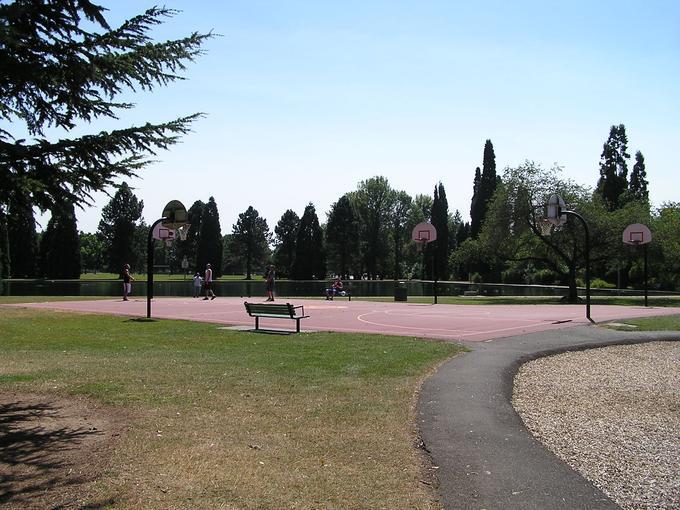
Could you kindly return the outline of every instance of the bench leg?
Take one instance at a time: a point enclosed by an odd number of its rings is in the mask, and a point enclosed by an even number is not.
[[[255,329],[258,330],[259,328],[259,317],[255,317]]]
[[[296,332],[299,333],[300,331],[300,319],[296,319]]]

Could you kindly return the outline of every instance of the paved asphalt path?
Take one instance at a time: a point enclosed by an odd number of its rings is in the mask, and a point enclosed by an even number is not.
[[[445,363],[424,385],[419,404],[419,426],[421,437],[432,458],[440,484],[439,490],[446,509],[589,509],[616,509],[620,508],[598,489],[534,439],[511,405],[513,378],[522,363],[546,355],[607,345],[662,340],[679,340],[680,333],[641,333],[619,332],[594,326],[579,326],[574,328],[548,331],[481,343],[462,343],[472,350]]]

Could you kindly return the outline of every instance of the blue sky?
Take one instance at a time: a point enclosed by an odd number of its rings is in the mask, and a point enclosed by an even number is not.
[[[183,11],[153,32],[157,39],[181,37],[194,30],[222,34],[206,44],[207,54],[188,68],[185,81],[151,93],[129,96],[139,107],[122,115],[120,122],[97,122],[85,129],[98,131],[147,121],[158,122],[201,111],[207,114],[181,144],[158,155],[158,161],[130,182],[145,204],[144,217],[148,223],[158,218],[166,202],[179,198],[188,208],[195,200],[216,197],[223,234],[230,232],[239,215],[251,205],[265,217],[272,230],[287,208],[301,215],[307,203],[313,202],[322,223],[332,203],[370,176],[384,175],[394,188],[411,194],[431,194],[439,180],[445,185],[450,208],[468,218],[475,166],[481,166],[484,142],[490,138],[494,146],[498,171],[530,159],[548,167],[556,163],[564,167],[564,176],[586,185],[596,185],[601,150],[612,124],[625,123],[631,156],[640,149],[645,157],[653,204],[680,199],[673,173],[677,164],[675,149],[680,139],[680,29],[680,4],[669,1],[497,1],[475,2],[443,1],[190,1],[169,0],[165,6]],[[110,10],[108,18],[113,25],[153,4],[142,1],[102,1]],[[78,213],[80,230],[95,231],[107,196],[98,193],[96,206]]]

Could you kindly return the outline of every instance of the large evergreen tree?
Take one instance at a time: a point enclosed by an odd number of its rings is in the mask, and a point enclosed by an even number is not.
[[[189,229],[186,241],[176,240],[178,258],[182,259],[185,255],[189,264],[188,268],[193,268],[199,272],[204,268],[199,268],[197,261],[198,244],[201,225],[201,221],[203,214],[203,210],[206,204],[200,200],[196,200],[188,210]]]
[[[274,230],[276,238],[275,245],[274,261],[276,268],[278,277],[289,277],[292,271],[292,267],[295,255],[295,251],[297,232],[299,228],[300,218],[292,209],[287,209],[281,217]]]
[[[53,208],[51,218],[42,237],[40,249],[41,272],[44,277],[52,279],[79,279],[81,272],[80,244],[74,208],[73,204],[65,203],[60,206]]]
[[[213,276],[216,278],[222,275],[223,244],[218,208],[212,195],[203,209],[197,249],[197,271],[203,271],[207,263],[211,264],[213,271]]]
[[[432,249],[435,250],[435,257],[436,262],[434,268],[435,274],[431,275],[437,279],[448,279],[449,236],[449,220],[448,203],[445,190],[441,182],[434,188],[434,197],[431,218],[431,222],[437,232],[437,239],[433,245]]]
[[[266,261],[269,251],[269,243],[271,240],[271,235],[266,220],[250,205],[245,212],[240,214],[237,222],[233,227],[233,240],[237,250],[241,257],[245,259],[246,279],[251,279],[254,267],[262,268]]]
[[[300,222],[296,243],[296,253],[291,277],[294,279],[321,279],[325,278],[326,270],[326,264],[325,253],[323,243],[323,233],[320,226],[314,205],[311,203],[306,207]]]
[[[496,172],[495,154],[491,140],[487,139],[485,143],[483,157],[483,165],[481,174],[478,167],[475,172],[473,195],[471,206],[470,236],[477,237],[480,231],[487,212],[489,202],[492,198],[498,183],[498,178]]]
[[[143,207],[143,202],[136,197],[127,183],[123,182],[108,204],[102,210],[102,218],[99,223],[98,230],[105,244],[105,258],[109,272],[120,273],[124,264],[129,263],[133,271],[140,271],[139,259],[140,251],[135,245],[135,229],[142,215]]]
[[[121,113],[134,107],[133,103],[116,100],[119,95],[130,90],[149,91],[182,78],[179,73],[202,52],[201,47],[211,35],[194,33],[182,39],[156,43],[148,36],[149,30],[177,12],[166,8],[152,8],[112,29],[104,17],[106,9],[87,0],[53,0],[49,1],[17,0],[0,6],[0,119],[9,124],[9,128],[0,129],[0,204],[8,204],[11,194],[25,194],[28,202],[43,210],[52,209],[58,204],[89,202],[92,193],[111,185],[116,177],[133,175],[147,164],[158,149],[165,149],[178,141],[200,113],[164,123],[129,127],[69,138],[65,135],[80,125],[85,125],[102,118],[117,119]],[[35,138],[27,141],[27,134]]]
[[[395,195],[394,207],[392,213],[392,234],[394,245],[394,269],[393,278],[396,279],[402,278],[405,272],[405,258],[404,256],[406,243],[410,242],[410,222],[411,218],[409,214],[412,208],[413,202],[411,197],[404,191],[398,191]]]
[[[350,273],[358,272],[357,263],[360,245],[358,216],[347,194],[345,194],[332,205],[327,217],[326,232],[326,240],[327,260],[329,268],[332,272],[346,279]]]
[[[633,200],[648,202],[649,198],[648,193],[648,184],[644,159],[644,157],[640,151],[637,151],[635,155],[635,163],[630,177],[629,190],[630,195]]]
[[[33,209],[26,196],[14,194],[10,200],[7,226],[8,232],[10,267],[10,273],[13,278],[32,278],[36,275],[38,251],[36,230]]]
[[[600,177],[597,184],[597,188],[596,192],[601,196],[608,209],[612,211],[621,207],[624,201],[623,198],[628,186],[627,176],[628,172],[627,161],[630,157],[627,151],[627,146],[628,142],[624,124],[611,126],[609,136],[603,147],[600,164]]]

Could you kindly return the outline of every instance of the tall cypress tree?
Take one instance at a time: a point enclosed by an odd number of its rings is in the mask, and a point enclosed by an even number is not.
[[[646,171],[644,157],[640,151],[637,151],[635,155],[635,163],[630,177],[629,190],[631,196],[633,200],[648,202],[649,198],[648,193],[648,182],[646,176]]]
[[[624,124],[611,126],[609,136],[603,147],[600,164],[600,177],[597,184],[596,193],[600,194],[604,201],[610,211],[614,211],[623,205],[623,198],[628,186],[627,176],[628,172],[627,161],[631,156],[627,153],[627,146],[628,142]]]
[[[198,244],[201,225],[201,221],[204,209],[206,204],[200,200],[196,200],[188,210],[189,229],[186,241],[178,240],[174,241],[177,246],[177,255],[180,261],[186,256],[190,268],[193,268],[197,271],[201,271],[205,268],[198,267],[197,258]]]
[[[197,252],[197,265],[196,270],[200,271],[204,270],[207,263],[211,264],[213,271],[213,276],[216,278],[222,275],[223,244],[218,209],[214,198],[211,196],[203,209],[202,213]]]
[[[97,119],[118,119],[121,113],[134,107],[134,103],[118,101],[118,96],[131,90],[150,91],[183,78],[179,73],[202,52],[201,47],[211,34],[193,33],[181,39],[155,43],[147,33],[166,18],[174,16],[178,11],[154,7],[112,29],[105,18],[106,8],[86,0],[53,0],[47,1],[17,0],[0,4],[0,119],[4,124],[0,131],[0,204],[8,204],[12,194],[26,194],[29,202],[43,210],[50,210],[61,203],[90,202],[92,193],[112,185],[118,177],[132,176],[148,164],[159,149],[165,149],[178,142],[200,115],[196,114],[159,124],[150,123],[71,138],[67,134],[80,125],[92,124]],[[36,138],[27,141],[24,131]]]
[[[295,257],[296,240],[300,222],[299,216],[292,210],[288,208],[281,217],[274,230],[276,237],[276,247],[274,257],[274,262],[276,267],[277,275],[287,277],[291,276],[293,262]]]
[[[8,230],[9,254],[11,269],[10,273],[13,278],[31,278],[36,277],[38,247],[33,208],[25,195],[13,195],[10,200],[7,226]]]
[[[41,272],[45,277],[53,279],[79,279],[81,272],[81,263],[80,244],[74,208],[73,204],[64,203],[59,207],[55,207],[52,211],[52,216],[43,235],[40,248]]]
[[[448,203],[445,190],[443,185],[440,181],[434,190],[434,197],[432,209],[431,222],[437,232],[437,239],[432,248],[435,252],[435,256],[436,262],[434,268],[435,273],[431,275],[437,279],[448,279],[448,258],[449,252]]]
[[[301,219],[296,242],[296,251],[295,260],[293,264],[292,279],[321,279],[325,278],[326,268],[326,262],[323,244],[323,235],[314,206],[311,202],[306,207],[303,215]]]
[[[496,173],[496,166],[494,149],[491,140],[487,139],[485,143],[483,155],[483,165],[481,173],[476,168],[474,184],[473,197],[471,207],[471,216],[470,233],[471,237],[477,237],[480,231],[487,212],[488,204],[494,193],[498,183],[498,177]]]

